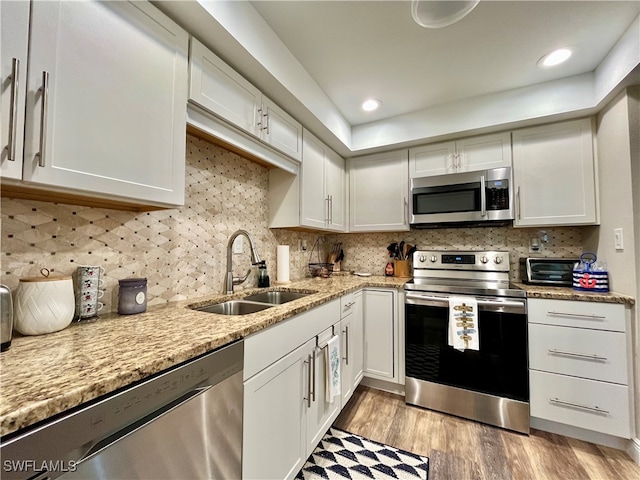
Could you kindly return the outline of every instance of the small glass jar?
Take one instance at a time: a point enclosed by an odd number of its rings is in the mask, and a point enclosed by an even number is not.
[[[124,315],[141,313],[146,311],[147,301],[147,278],[128,278],[119,280],[118,313]]]

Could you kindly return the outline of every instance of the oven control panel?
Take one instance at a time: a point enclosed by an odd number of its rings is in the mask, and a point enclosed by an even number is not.
[[[509,272],[510,267],[509,252],[503,251],[458,251],[426,250],[417,250],[413,256],[413,269],[474,270]]]

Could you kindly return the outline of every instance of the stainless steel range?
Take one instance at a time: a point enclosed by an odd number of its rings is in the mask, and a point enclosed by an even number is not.
[[[529,433],[529,403],[526,292],[509,285],[510,260],[508,251],[438,251],[424,250],[415,252],[413,257],[414,279],[405,285],[405,342],[406,402],[412,404],[524,433]],[[478,311],[472,312],[472,323],[462,325],[454,316],[462,304],[466,309],[468,304]],[[466,328],[459,338],[466,338],[463,347],[451,341],[457,328],[457,334]],[[450,330],[449,318],[455,323]]]

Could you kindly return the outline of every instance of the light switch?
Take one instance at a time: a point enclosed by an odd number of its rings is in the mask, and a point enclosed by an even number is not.
[[[616,250],[623,250],[623,229],[621,228],[617,228],[615,229],[614,230],[614,245]]]

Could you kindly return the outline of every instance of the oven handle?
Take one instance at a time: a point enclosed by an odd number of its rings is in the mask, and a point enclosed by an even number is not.
[[[476,298],[479,310],[492,311],[507,311],[515,313],[526,313],[526,300],[504,300],[500,299],[492,300],[481,298]],[[419,293],[406,292],[405,297],[405,304],[433,306],[448,307],[449,303],[448,296],[438,296]]]

